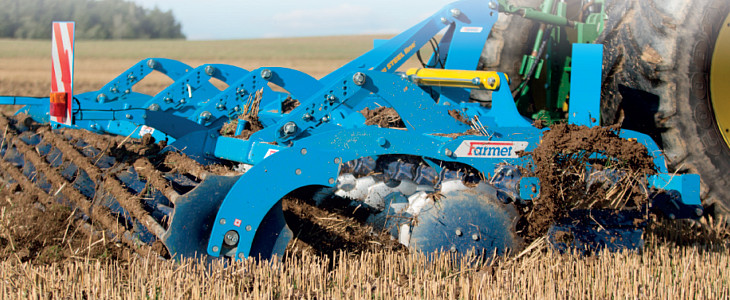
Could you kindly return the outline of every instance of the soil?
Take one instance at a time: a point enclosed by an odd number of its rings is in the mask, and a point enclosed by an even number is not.
[[[4,127],[2,143],[6,160],[0,160],[2,183],[0,190],[1,205],[5,212],[1,238],[8,243],[0,243],[4,247],[0,257],[6,258],[20,249],[22,255],[16,258],[22,262],[45,263],[78,258],[109,259],[126,259],[134,253],[144,255],[155,253],[162,256],[168,256],[164,247],[151,247],[130,239],[128,233],[134,228],[124,217],[112,212],[105,206],[96,203],[105,199],[106,195],[112,196],[133,218],[147,224],[153,223],[150,208],[143,205],[142,198],[146,195],[138,195],[123,183],[119,176],[134,164],[140,176],[148,179],[148,183],[161,191],[168,193],[173,190],[162,177],[162,172],[173,172],[188,171],[189,177],[194,178],[214,170],[218,173],[230,172],[230,168],[220,166],[204,167],[176,152],[159,153],[167,142],[163,141],[156,143],[151,136],[135,139],[91,133],[86,131],[66,129],[52,130],[48,127],[26,122],[23,116],[10,117],[0,116],[0,127]],[[22,169],[6,157],[11,150],[21,156],[27,162]],[[53,156],[40,150],[45,145],[52,145],[62,156]],[[34,133],[41,143],[26,144],[30,133]],[[42,188],[37,182],[46,182],[48,187]],[[71,176],[67,170],[75,170]],[[95,196],[90,199],[88,192]],[[69,234],[59,235],[62,231]]]
[[[219,132],[222,136],[233,136],[244,139],[248,140],[254,133],[264,128],[262,124],[256,116],[245,115],[241,117],[225,124],[224,125]],[[247,122],[240,134],[236,136],[235,134],[238,124],[242,120]]]
[[[224,136],[233,136],[244,139],[249,139],[252,134],[264,128],[257,116],[253,115],[243,115],[238,119],[233,120],[224,124],[219,133]],[[282,109],[282,113],[289,113],[301,104],[298,100],[294,99],[289,96],[281,103]],[[235,136],[235,132],[240,121],[238,120],[244,120],[247,122],[246,125],[239,136]]]
[[[247,115],[240,119],[247,121],[246,125],[242,131],[237,137],[245,139],[249,139],[251,135],[265,127],[262,124],[259,120],[257,116],[253,116]]]
[[[533,157],[534,165],[534,173],[526,176],[536,176],[542,184],[538,197],[532,201],[532,206],[523,210],[524,222],[523,234],[530,240],[544,235],[550,226],[575,209],[637,209],[648,200],[648,192],[644,187],[645,174],[656,174],[652,160],[647,151],[646,147],[636,141],[620,138],[617,134],[618,127],[589,127],[569,124],[556,124],[544,133],[540,145],[531,152],[522,154]],[[592,171],[616,172],[623,175],[618,181],[605,180],[587,184],[599,176],[590,177],[585,165],[592,166]],[[602,153],[606,158],[596,158],[592,153]]]
[[[238,123],[238,119],[234,119],[236,120],[231,120],[223,125],[219,132],[222,136],[226,136],[230,137],[235,135],[235,132],[237,128]]]
[[[325,205],[318,207],[304,196],[290,195],[283,200],[285,218],[295,238],[288,246],[288,253],[292,255],[315,254],[319,256],[328,256],[338,251],[346,251],[351,254],[358,254],[366,251],[385,250],[408,251],[405,247],[400,244],[386,232],[375,232],[371,226],[364,224],[363,220],[357,219],[349,208]]]
[[[282,113],[289,113],[299,106],[300,102],[296,99],[294,99],[290,96],[289,96],[281,103],[282,109]]]
[[[0,258],[42,264],[78,259],[109,259],[126,261],[135,255],[147,255],[151,253],[163,257],[171,255],[159,241],[149,245],[122,238],[134,229],[123,218],[101,205],[94,205],[96,197],[89,199],[73,186],[78,175],[69,180],[61,175],[62,169],[72,163],[85,171],[91,181],[98,184],[95,192],[113,196],[134,219],[142,221],[151,220],[152,210],[143,204],[143,195],[134,193],[120,181],[118,175],[133,166],[140,178],[146,180],[147,189],[152,188],[166,195],[181,194],[190,189],[172,184],[165,178],[165,174],[181,174],[199,182],[206,174],[231,175],[238,174],[228,165],[201,165],[179,152],[160,152],[166,141],[155,142],[151,135],[138,139],[92,133],[87,131],[66,129],[55,130],[30,122],[24,122],[25,118],[0,116],[0,126],[5,128],[3,145],[15,149],[36,168],[36,175],[41,174],[52,186],[49,191],[41,189],[16,166],[5,160],[0,160],[0,180],[6,184],[0,189],[0,207],[3,213],[0,217]],[[296,256],[305,253],[329,255],[338,250],[346,250],[353,253],[377,249],[401,249],[399,244],[387,234],[376,234],[363,220],[345,216],[337,207],[320,208],[313,205],[306,196],[291,195],[284,200],[285,214],[296,238],[289,247],[289,253]],[[27,145],[19,137],[26,129],[42,136],[42,142],[51,144],[63,153],[63,165],[53,165],[50,156],[41,156],[35,145]],[[163,227],[167,224],[162,220],[159,225]],[[60,201],[59,194],[67,200]]]
[[[365,117],[366,120],[365,125],[376,125],[382,128],[407,128],[401,118],[395,110],[395,109],[388,107],[379,107],[375,109],[370,109],[366,107],[359,112]]]
[[[455,109],[451,110],[449,110],[448,113],[451,116],[455,119],[467,125],[471,126],[471,122],[470,122],[468,117],[462,114],[459,110]]]
[[[113,260],[125,263],[131,259],[134,251],[110,235],[96,224],[91,224],[81,221],[77,212],[65,206],[56,203],[44,204],[34,195],[25,192],[16,185],[7,188],[3,188],[0,192],[0,209],[2,213],[0,217],[0,260],[20,263],[49,264],[72,260]]]
[[[462,136],[469,135],[482,135],[482,134],[479,130],[475,129],[470,129],[466,131],[461,133],[442,134],[438,133],[433,134],[433,135],[438,136],[448,137],[454,139]]]

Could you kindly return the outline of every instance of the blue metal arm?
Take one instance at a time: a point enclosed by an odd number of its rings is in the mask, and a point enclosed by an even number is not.
[[[316,129],[323,128],[332,118],[332,114],[343,106],[347,108],[352,108],[372,94],[376,95],[382,99],[382,104],[394,107],[410,130],[431,133],[435,132],[446,133],[465,132],[470,127],[457,121],[448,114],[448,107],[435,104],[432,98],[416,85],[409,82],[396,75],[373,71],[346,73],[341,79],[317,92],[296,109],[279,121],[276,125],[265,128],[252,136],[250,140],[259,141],[276,141],[281,144],[286,144],[306,133],[306,136],[318,133]]]
[[[287,90],[294,99],[306,99],[322,87],[321,83],[308,74],[292,69],[277,67],[269,67],[256,69],[246,74],[231,84],[224,90],[200,106],[192,115],[197,116],[208,116],[209,121],[224,117],[234,119],[242,113],[243,106],[256,91],[264,88],[260,106],[263,112],[272,112],[276,115],[281,114],[281,101],[276,101],[284,95],[277,97],[275,92],[269,88],[267,84],[271,83]]]
[[[392,72],[396,70],[419,50],[425,44],[445,28],[450,28],[442,41],[440,58],[448,57],[447,68],[475,70],[487,37],[497,19],[498,11],[489,7],[489,1],[479,0],[462,0],[448,5],[430,17],[361,56],[324,77],[320,81],[326,85],[348,73],[354,71],[374,70],[385,72]],[[451,47],[450,44],[457,44],[459,47]],[[455,35],[455,31],[461,33]]]
[[[201,116],[197,115],[191,115],[190,113],[219,93],[222,92],[209,82],[210,78],[215,78],[224,82],[230,85],[238,79],[248,73],[248,71],[234,66],[221,64],[210,64],[197,67],[192,70],[146,102],[143,107],[155,110],[174,110],[173,114],[186,117],[194,121],[198,121]]]
[[[93,93],[93,100],[102,103],[114,101],[127,101],[134,85],[138,83],[153,71],[156,71],[167,76],[174,81],[176,81],[183,77],[191,68],[191,67],[181,62],[175,60],[162,58],[147,58],[139,62],[102,87],[99,91]]]
[[[10,96],[0,96],[0,105],[49,105],[49,97],[32,97]]]

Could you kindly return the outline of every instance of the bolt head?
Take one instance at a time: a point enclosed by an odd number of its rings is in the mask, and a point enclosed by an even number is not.
[[[213,246],[212,249],[213,252],[218,252],[219,251],[219,247],[217,246]]]
[[[477,241],[479,240],[479,235],[476,233],[475,233],[471,235],[472,239],[472,240]]]
[[[489,77],[487,81],[488,85],[492,86],[496,84],[496,79],[494,78]]]
[[[460,9],[454,8],[450,10],[451,14],[454,18],[458,18],[461,14],[461,11],[459,10]]]
[[[159,104],[154,103],[152,104],[147,108],[151,111],[158,111],[160,108]]]
[[[456,229],[455,232],[456,235],[458,236],[462,236],[463,234],[463,233],[460,229]]]
[[[377,140],[378,145],[382,147],[385,147],[386,146],[388,142],[386,138],[382,137],[379,137]]]
[[[669,219],[674,220],[676,219],[676,216],[674,214],[670,213],[668,216]]]
[[[457,249],[455,245],[452,245],[450,248],[450,252],[452,253],[456,253],[457,251]]]
[[[307,121],[312,119],[312,115],[308,113],[305,113],[302,117],[303,120]]]
[[[321,121],[324,123],[329,122],[330,120],[330,119],[329,115],[326,115],[322,117]]]
[[[205,73],[209,76],[213,76],[215,72],[215,67],[209,65],[207,66],[206,66],[204,70],[205,70]]]
[[[223,218],[219,220],[219,224],[221,225],[225,225],[226,223],[226,219]]]
[[[128,74],[128,79],[132,81],[134,81],[136,78],[133,73],[129,73],[131,74]]]
[[[147,66],[152,69],[153,69],[157,66],[157,62],[153,59],[149,59],[147,62]]]
[[[200,114],[200,116],[201,120],[208,121],[212,117],[212,113],[208,112],[210,111],[205,111]]]
[[[476,85],[480,85],[481,83],[481,78],[477,77],[476,77],[472,79],[472,84]]]
[[[103,93],[99,93],[101,94],[98,94],[97,98],[97,102],[103,103],[107,101],[105,100],[108,100],[108,97]]]
[[[224,236],[224,243],[229,246],[234,246],[238,243],[239,239],[239,236],[237,232],[233,230],[229,230]]]
[[[361,72],[358,72],[353,75],[353,81],[356,85],[360,86],[364,85],[365,82],[367,77],[366,76],[365,74]]]
[[[489,2],[489,8],[497,10],[495,9],[498,9],[498,4],[495,2]]]
[[[297,132],[297,128],[298,130],[296,123],[292,122],[288,122],[282,127],[282,131],[286,137],[292,135]]]
[[[261,71],[261,77],[266,80],[270,80],[273,75],[273,72],[269,69],[265,69]]]
[[[165,103],[172,103],[173,101],[173,99],[169,97],[165,97],[164,100]]]
[[[439,20],[444,24],[448,24],[449,22],[449,20],[447,18],[443,17]]]
[[[247,231],[251,231],[252,230],[252,226],[250,225],[246,225],[245,230]]]
[[[239,253],[238,256],[239,259],[244,260],[245,258],[245,257],[244,253]]]
[[[127,114],[124,116],[128,119],[132,119],[132,115],[131,114]]]
[[[453,151],[447,148],[448,149],[445,149],[444,153],[445,155],[450,157],[451,156],[453,155]]]
[[[703,215],[703,209],[698,207],[698,208],[695,209],[695,213],[697,217],[698,216],[699,217]]]

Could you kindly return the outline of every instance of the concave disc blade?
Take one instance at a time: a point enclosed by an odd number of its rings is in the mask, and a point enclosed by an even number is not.
[[[163,242],[174,257],[198,257],[202,255],[207,255],[207,244],[216,214],[222,202],[231,188],[240,176],[220,176],[210,175],[194,189],[177,199],[169,228],[163,237]]]
[[[521,246],[521,241],[515,231],[518,214],[512,205],[503,203],[497,199],[495,195],[487,193],[481,193],[477,190],[468,189],[449,193],[428,204],[417,216],[411,232],[410,247],[426,252],[441,251],[448,251],[464,253],[471,250],[489,253],[495,251],[499,254],[503,254],[507,249],[518,250]]]

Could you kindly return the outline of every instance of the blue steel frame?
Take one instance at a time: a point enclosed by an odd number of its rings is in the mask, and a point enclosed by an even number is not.
[[[432,160],[461,163],[472,167],[484,174],[494,173],[499,164],[517,165],[530,168],[530,159],[525,157],[515,158],[487,158],[459,157],[454,155],[455,150],[466,141],[497,142],[528,142],[525,151],[532,151],[539,143],[543,130],[536,128],[524,121],[518,113],[507,84],[500,86],[493,93],[493,106],[491,110],[480,107],[467,107],[471,115],[481,115],[491,132],[489,136],[464,136],[454,139],[433,135],[432,126],[439,125],[443,128],[458,126],[459,122],[438,112],[446,106],[435,104],[426,93],[407,93],[414,90],[418,91],[417,86],[396,75],[370,71],[344,75],[342,82],[346,85],[348,80],[362,73],[366,81],[350,97],[340,100],[343,106],[351,99],[357,102],[357,98],[377,88],[377,95],[402,95],[393,99],[393,103],[408,127],[407,131],[370,126],[361,128],[317,131],[315,127],[309,127],[303,132],[314,133],[306,138],[285,140],[292,142],[290,147],[263,146],[279,150],[268,159],[260,160],[235,183],[221,204],[209,239],[207,251],[210,256],[220,256],[224,234],[232,230],[238,232],[240,239],[235,254],[237,258],[271,254],[252,252],[263,241],[272,242],[280,232],[289,232],[283,227],[259,226],[262,222],[271,223],[270,217],[281,207],[280,199],[290,192],[304,186],[334,187],[341,163],[364,157],[391,154],[413,155]],[[621,130],[618,136],[635,139],[646,146],[656,165],[660,174],[650,178],[650,186],[659,189],[670,187],[682,195],[674,199],[686,211],[693,213],[702,208],[699,204],[698,175],[667,175],[666,163],[658,147],[649,136],[629,130]],[[219,139],[216,155],[234,160],[260,159],[265,150],[261,148],[242,155],[227,152],[228,149],[254,149],[257,142],[231,139]],[[574,73],[573,79],[589,88],[601,84],[592,76]],[[581,53],[581,47],[576,47],[576,55],[601,60],[601,55],[592,48],[586,53]],[[521,194],[526,196],[530,184],[539,184],[536,178],[523,178]],[[327,97],[322,97],[323,101],[323,115],[334,109]],[[304,111],[293,111],[286,121],[295,122]],[[420,105],[434,104],[420,112]],[[577,115],[585,115],[590,111],[576,111]],[[396,104],[407,102],[405,107],[401,108]],[[236,143],[249,143],[247,148]],[[589,71],[601,74],[601,69]],[[328,87],[323,93],[329,93]]]

